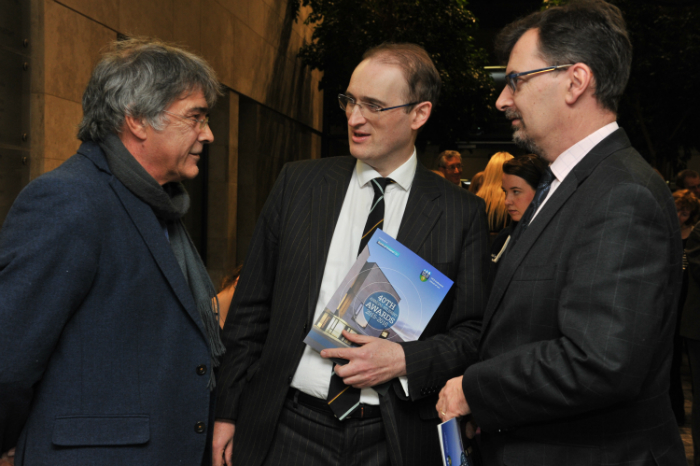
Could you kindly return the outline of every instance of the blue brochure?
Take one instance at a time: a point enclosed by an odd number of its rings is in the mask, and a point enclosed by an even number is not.
[[[325,348],[332,348],[356,346],[342,336],[342,331],[382,338],[396,342],[413,341],[418,339],[449,290],[453,282],[428,263],[383,231],[378,229],[347,274],[306,337],[304,342],[319,352]]]
[[[456,417],[437,426],[441,446],[443,466],[473,466],[471,459],[465,452],[463,446],[459,429],[459,421]]]

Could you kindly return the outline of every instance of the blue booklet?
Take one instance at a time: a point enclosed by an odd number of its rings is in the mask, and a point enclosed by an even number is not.
[[[418,339],[452,285],[452,281],[409,249],[378,228],[347,274],[306,337],[304,342],[319,352],[325,348],[333,348],[357,346],[342,336],[342,331],[382,338],[396,342],[413,341]]]
[[[441,446],[443,466],[473,466],[471,459],[464,450],[460,432],[459,421],[456,417],[437,426]]]

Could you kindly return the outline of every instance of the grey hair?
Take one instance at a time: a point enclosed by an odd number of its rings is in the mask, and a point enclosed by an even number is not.
[[[446,159],[451,158],[458,158],[461,160],[462,157],[460,152],[453,150],[446,150],[441,152],[438,156],[438,166],[442,168],[446,168],[447,164]]]
[[[143,119],[156,130],[164,128],[163,112],[177,99],[185,94],[201,90],[209,107],[213,107],[222,90],[214,71],[204,59],[186,50],[158,40],[146,38],[133,38],[114,42],[94,69],[82,99],[83,117],[78,130],[78,138],[83,141],[101,141],[109,134],[115,134],[121,131],[126,116]]]

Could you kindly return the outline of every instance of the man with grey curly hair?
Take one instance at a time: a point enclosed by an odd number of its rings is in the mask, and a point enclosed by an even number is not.
[[[181,221],[191,202],[180,181],[196,177],[204,146],[215,139],[208,125],[208,113],[221,91],[214,71],[203,59],[187,51],[152,39],[132,39],[113,43],[94,70],[83,97],[84,116],[77,135],[83,142],[77,153],[57,169],[32,181],[17,198],[0,232],[0,444],[5,449],[16,444],[17,464],[209,464],[215,381],[213,371],[224,351],[218,332],[218,304],[208,274]]]

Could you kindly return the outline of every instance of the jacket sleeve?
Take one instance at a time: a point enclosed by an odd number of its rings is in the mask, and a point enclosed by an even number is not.
[[[402,344],[405,353],[410,397],[413,401],[438,393],[448,380],[459,375],[470,365],[477,361],[477,352],[483,314],[488,294],[486,279],[488,272],[488,232],[483,200],[465,193],[457,198],[455,208],[448,208],[445,214],[452,229],[445,234],[448,238],[458,232],[462,242],[455,246],[455,257],[451,258],[456,267],[456,273],[453,277],[452,301],[442,303],[449,315],[445,326],[426,338]],[[441,239],[436,247],[445,248],[445,240]],[[424,333],[429,333],[431,323]]]
[[[268,333],[272,300],[278,261],[278,245],[280,237],[280,218],[285,184],[288,171],[286,164],[277,180],[258,220],[247,256],[223,331],[222,339],[227,349],[217,375],[217,407],[216,418],[223,419],[236,420],[238,416],[238,402],[247,382],[255,372]]]
[[[97,227],[94,204],[89,191],[73,183],[53,177],[41,177],[33,182],[18,196],[0,231],[0,434],[16,435],[25,420],[33,386],[39,381],[58,342],[63,329],[88,292],[97,270],[100,255],[101,235]]]

